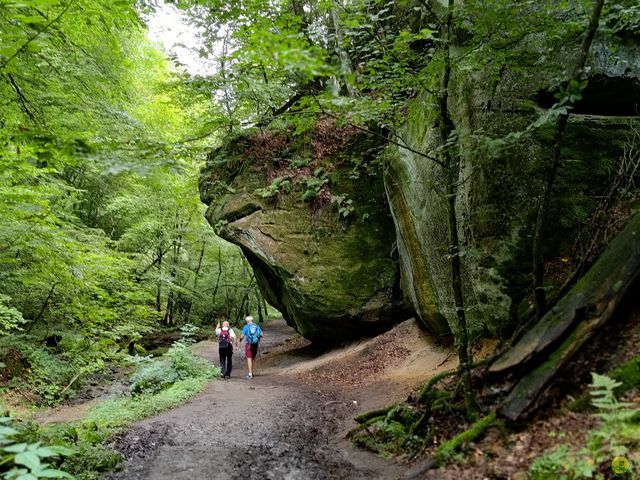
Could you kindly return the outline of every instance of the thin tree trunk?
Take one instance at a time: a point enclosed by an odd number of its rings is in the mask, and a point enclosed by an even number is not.
[[[57,286],[61,282],[55,282],[51,287],[40,309],[38,314],[27,330],[27,332],[30,332],[34,325],[40,320],[44,313],[46,309]]]
[[[157,285],[156,294],[156,309],[159,313],[162,309],[161,300],[161,281],[158,281]],[[157,264],[158,269],[160,275],[162,266],[162,260],[164,255],[164,251],[158,250]]]
[[[640,212],[636,212],[624,228],[610,243],[598,260],[568,293],[532,328],[513,346],[498,358],[489,369],[490,374],[503,376],[507,373],[514,372],[519,380],[500,408],[501,413],[513,420],[518,420],[535,408],[538,398],[555,377],[562,374],[562,369],[587,342],[600,332],[600,327],[614,318],[621,302],[626,298],[631,299],[637,293],[633,290],[640,276]],[[521,377],[517,376],[518,372],[527,372]]]
[[[212,321],[214,317],[215,313],[216,305],[216,299],[219,288],[221,276],[222,276],[222,263],[221,250],[219,246],[218,251],[218,273],[216,281],[214,288],[212,292],[212,307],[211,312],[208,318]],[[229,318],[228,316],[227,314],[227,318]]]
[[[237,315],[236,318],[235,323],[238,324],[244,311],[245,305],[248,301],[251,289],[251,286],[254,280],[254,276],[253,273],[249,281],[249,284],[245,287],[243,296],[241,304],[237,311]]]
[[[177,276],[177,267],[180,253],[182,246],[182,233],[179,233],[177,240],[173,243],[173,254],[171,274],[171,283],[174,284]],[[174,325],[174,312],[176,301],[176,296],[171,286],[168,293],[167,304],[164,320],[166,325]],[[176,223],[176,230],[180,231],[182,227],[181,223]]]
[[[229,289],[228,284],[225,284],[225,294],[226,306],[225,310],[226,314],[226,318],[229,319],[231,318],[231,304],[229,296]]]
[[[335,5],[335,4],[331,8],[331,16],[334,32],[335,51],[339,58],[340,62],[340,73],[346,89],[349,96],[354,97],[357,93],[357,92],[350,82],[349,77],[353,72],[350,59],[346,51],[344,50],[343,45],[344,40],[341,28],[339,14]],[[333,0],[336,2],[340,0]]]
[[[136,273],[133,278],[135,282],[140,282],[145,274],[153,267],[161,263],[163,257],[165,253],[167,253],[170,247],[166,248],[168,249],[162,250],[158,248],[156,258],[146,267],[140,273]]]
[[[534,292],[537,318],[541,318],[547,312],[547,302],[544,287],[543,229],[549,207],[552,191],[558,170],[561,164],[561,151],[563,138],[570,115],[568,111],[559,116],[555,125],[552,159],[543,184],[538,206],[536,222],[534,230],[532,254],[533,262]],[[567,85],[581,79],[594,36],[598,28],[599,21],[605,0],[594,0],[593,9],[589,24],[584,34],[576,64]]]
[[[258,322],[261,323],[265,320],[264,319],[262,307],[262,303],[260,294],[257,290],[256,293],[256,300],[258,316]]]
[[[230,98],[226,64],[227,60],[229,36],[229,32],[227,32],[223,40],[222,54],[220,58],[220,66],[219,64],[223,85],[224,85],[222,103],[226,112],[229,117],[232,117],[233,113],[232,103]],[[228,123],[228,132],[233,133],[233,123]]]
[[[451,277],[454,300],[456,325],[455,330],[457,350],[459,358],[459,372],[464,392],[466,408],[469,419],[474,419],[478,413],[478,408],[471,380],[471,356],[469,351],[468,332],[462,286],[461,264],[456,205],[460,159],[457,150],[453,152],[450,142],[455,129],[448,110],[448,99],[451,70],[451,49],[453,21],[453,12],[455,0],[448,0],[448,9],[443,31],[443,42],[445,46],[443,71],[441,81],[441,92],[438,100],[440,117],[439,127],[442,146],[442,158],[446,171],[446,193],[448,201],[449,227],[450,242],[449,251],[451,262]]]
[[[203,240],[196,268],[194,272],[194,277],[193,290],[194,294],[197,294],[197,287],[200,273],[202,266],[204,254],[205,252],[206,242],[207,241]],[[185,317],[187,322],[189,321],[192,308],[193,301],[190,299],[187,309]],[[193,298],[193,295],[190,297]]]

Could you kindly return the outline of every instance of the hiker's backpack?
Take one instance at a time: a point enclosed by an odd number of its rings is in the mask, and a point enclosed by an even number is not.
[[[260,329],[257,325],[251,324],[248,329],[247,331],[246,338],[246,342],[249,344],[255,344],[259,343],[260,339]]]
[[[230,329],[222,329],[219,336],[219,348],[224,348],[228,347],[231,343]]]

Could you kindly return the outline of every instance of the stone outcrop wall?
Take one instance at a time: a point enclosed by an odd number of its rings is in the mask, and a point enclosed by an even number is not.
[[[459,139],[461,164],[457,205],[461,241],[464,293],[472,330],[477,334],[505,335],[517,321],[518,314],[530,307],[531,239],[534,227],[537,201],[546,167],[552,155],[553,119],[523,134],[555,101],[551,93],[575,54],[570,51],[559,51],[550,57],[545,37],[536,34],[513,47],[509,64],[474,66],[472,57],[455,64],[450,91],[449,106]],[[589,67],[590,82],[570,119],[562,149],[563,162],[553,193],[552,207],[545,232],[545,257],[551,259],[569,248],[581,224],[593,211],[623,152],[639,128],[640,82],[640,48],[635,44],[612,44],[599,38],[594,45]],[[443,317],[451,322],[454,314],[448,253],[447,208],[443,170],[432,162],[405,149],[394,147],[389,150],[385,182],[398,236],[403,291],[407,300],[427,326],[437,332],[442,330]],[[405,126],[399,134],[413,150],[437,153],[439,143],[436,99],[427,92],[411,102]]]
[[[408,317],[399,289],[398,261],[394,253],[395,233],[384,191],[382,175],[374,170],[358,170],[358,165],[370,149],[378,152],[378,146],[362,135],[337,130],[317,138],[312,133],[305,138],[293,138],[289,132],[249,132],[226,142],[225,146],[211,154],[200,183],[202,200],[208,205],[207,219],[223,238],[240,246],[254,271],[258,286],[268,302],[280,310],[289,324],[307,338],[334,343],[350,338],[371,335]],[[354,209],[345,217],[338,210],[349,201]],[[281,189],[266,198],[265,187],[279,184]],[[340,206],[335,198],[342,199]]]

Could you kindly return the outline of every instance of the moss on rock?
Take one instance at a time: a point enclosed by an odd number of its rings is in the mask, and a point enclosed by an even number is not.
[[[461,160],[457,205],[462,257],[462,277],[468,318],[472,334],[509,335],[518,320],[518,312],[528,311],[531,276],[531,240],[536,214],[536,203],[551,154],[554,123],[552,119],[538,128],[527,129],[551,106],[543,103],[540,97],[556,88],[573,53],[541,32],[529,36],[510,46],[508,60],[500,60],[499,51],[491,62],[481,61],[472,54],[455,61],[449,90],[449,107],[458,137]],[[625,85],[640,92],[640,47],[611,37],[596,39],[588,70],[594,81],[593,91],[586,90],[582,105],[570,118],[563,144],[562,163],[552,196],[552,202],[544,234],[545,258],[554,258],[567,251],[575,240],[581,225],[593,212],[634,129],[640,128],[639,116],[621,115],[617,105],[608,113],[597,97],[604,88]],[[447,321],[453,326],[455,316],[448,250],[449,237],[444,175],[440,166],[406,149],[391,147],[387,156],[389,168],[385,172],[386,189],[398,236],[403,290],[408,301],[432,330],[442,332]],[[410,103],[405,124],[399,135],[413,150],[434,154],[440,146],[435,94],[424,91]],[[429,90],[437,91],[437,71]],[[619,91],[619,95],[630,98],[636,93]],[[540,62],[541,55],[543,51],[547,61]]]
[[[382,178],[369,151],[375,151],[377,145],[367,136],[337,130],[337,135],[322,139],[323,145],[314,149],[313,133],[294,138],[289,132],[249,133],[226,142],[224,146],[212,153],[200,181],[202,199],[210,205],[206,213],[208,221],[219,230],[222,237],[240,246],[255,272],[257,282],[267,301],[280,310],[288,323],[307,338],[334,342],[349,338],[372,334],[408,316],[399,289],[398,260],[392,256],[395,233],[385,197]],[[332,199],[340,200],[350,207],[340,215],[339,207]],[[275,188],[284,184],[286,189]]]

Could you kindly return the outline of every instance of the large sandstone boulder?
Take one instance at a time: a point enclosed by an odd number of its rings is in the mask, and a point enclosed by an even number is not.
[[[394,255],[395,232],[385,196],[382,175],[368,161],[376,157],[380,147],[367,138],[348,129],[340,129],[325,121],[316,126],[312,133],[296,137],[289,131],[246,132],[225,142],[224,146],[211,153],[200,181],[201,198],[209,207],[205,216],[223,238],[240,246],[254,271],[258,286],[268,302],[280,310],[289,324],[309,339],[331,342],[373,334],[407,317],[399,287],[398,263]]]
[[[449,101],[452,118],[460,139],[462,163],[457,204],[462,252],[464,295],[473,334],[507,334],[518,321],[518,316],[531,307],[531,242],[538,198],[553,139],[553,119],[521,135],[507,137],[509,133],[523,132],[554,103],[553,92],[576,54],[568,48],[550,51],[552,41],[541,34],[533,34],[512,46],[507,60],[481,64],[472,54],[454,62]],[[589,84],[569,123],[562,152],[563,162],[553,193],[552,207],[545,230],[545,258],[553,259],[570,250],[581,224],[589,217],[616,169],[624,147],[632,144],[639,128],[640,96],[640,49],[636,43],[596,38],[589,62]],[[448,217],[443,170],[432,162],[407,150],[393,147],[388,153],[388,167],[385,171],[385,184],[397,231],[403,293],[422,319],[433,331],[442,332],[455,316],[448,249]],[[400,136],[415,150],[434,153],[439,146],[437,100],[427,92],[412,101]],[[433,90],[439,89],[434,79]]]

